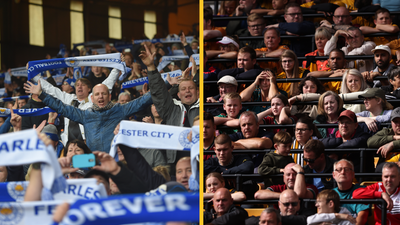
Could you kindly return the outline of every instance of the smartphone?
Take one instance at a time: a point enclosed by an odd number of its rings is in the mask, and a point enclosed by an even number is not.
[[[79,154],[81,155],[76,155],[72,156],[72,164],[73,168],[87,168],[95,166],[95,158],[94,154]]]

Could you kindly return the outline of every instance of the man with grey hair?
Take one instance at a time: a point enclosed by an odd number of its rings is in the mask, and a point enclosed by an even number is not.
[[[229,135],[234,143],[234,149],[268,149],[272,147],[272,141],[274,134],[271,132],[259,128],[259,124],[257,115],[252,111],[245,111],[240,115],[239,120],[239,125],[241,129],[239,132]]]
[[[260,216],[259,225],[280,225],[282,224],[282,220],[281,216],[278,211],[274,208],[270,207],[271,208],[266,208],[261,214]]]
[[[353,184],[353,180],[355,177],[354,166],[352,162],[346,159],[342,159],[336,162],[335,162],[333,167],[334,169],[332,173],[335,180],[337,184],[337,187],[333,189],[339,194],[340,199],[352,199],[353,193],[356,189],[366,187],[359,184]],[[340,206],[347,208],[355,219],[356,217],[357,225],[362,225],[367,223],[369,213],[370,205],[366,204],[343,204]]]
[[[356,189],[353,193],[353,199],[370,199],[381,198],[385,200],[387,204],[387,224],[400,224],[400,187],[399,189],[400,181],[400,168],[396,163],[392,162],[386,162],[383,167],[382,172],[382,182],[376,183],[371,185],[364,188],[360,188]],[[380,204],[375,204],[374,213],[374,218],[377,224],[381,224],[382,209]]]
[[[131,97],[129,93],[127,92],[121,92],[118,97],[118,103],[120,103],[122,105],[128,103],[130,100],[131,102]]]

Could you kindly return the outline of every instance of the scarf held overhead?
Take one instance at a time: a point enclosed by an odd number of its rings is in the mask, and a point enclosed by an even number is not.
[[[143,77],[141,78],[140,78],[132,80],[122,83],[122,87],[121,90],[137,86],[142,85],[146,83],[148,83],[148,77]],[[182,75],[182,71],[180,70],[176,70],[171,72],[170,72],[161,74],[162,79],[165,81],[167,78],[167,74],[169,73],[170,77],[176,77]]]
[[[45,60],[30,61],[28,64],[28,80],[30,80],[34,77],[41,72],[48,70],[60,68],[72,67],[85,66],[91,66],[110,67],[119,69],[125,73],[125,67],[123,63],[120,58],[120,53],[112,53],[114,54],[93,55],[89,56],[85,56],[64,58],[60,58]]]

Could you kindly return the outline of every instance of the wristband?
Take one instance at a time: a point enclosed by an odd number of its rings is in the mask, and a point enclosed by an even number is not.
[[[296,174],[300,174],[305,175],[305,173],[303,172],[299,172]]]
[[[49,123],[47,124],[51,124],[54,125],[54,123],[47,122]]]

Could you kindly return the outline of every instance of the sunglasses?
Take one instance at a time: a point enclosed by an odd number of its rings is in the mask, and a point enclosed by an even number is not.
[[[285,203],[281,202],[285,207],[289,207],[291,204],[293,208],[294,207],[298,205],[298,202],[289,202]]]
[[[304,158],[304,162],[305,161],[309,163],[314,163],[316,159],[310,159]]]

